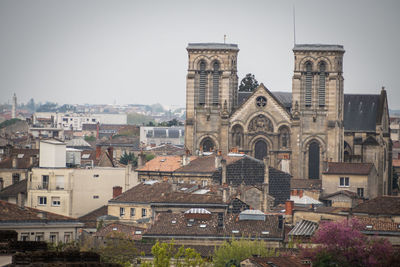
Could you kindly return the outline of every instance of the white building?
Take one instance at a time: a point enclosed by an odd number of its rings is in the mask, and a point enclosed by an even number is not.
[[[184,145],[184,127],[154,127],[140,126],[140,141],[142,144],[149,145],[158,146],[162,144]]]

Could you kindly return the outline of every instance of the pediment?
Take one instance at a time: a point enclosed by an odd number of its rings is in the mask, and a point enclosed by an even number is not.
[[[230,120],[231,126],[237,122],[243,125],[243,126],[247,126],[250,119],[257,115],[263,114],[269,118],[273,123],[275,127],[283,123],[290,123],[291,117],[285,108],[265,86],[262,84],[257,87],[257,88],[247,100],[231,115]]]

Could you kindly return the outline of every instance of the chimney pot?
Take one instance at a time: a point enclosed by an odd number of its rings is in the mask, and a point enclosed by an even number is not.
[[[293,214],[294,205],[294,201],[290,200],[287,200],[285,203],[285,215],[289,215],[292,216]]]
[[[115,198],[122,194],[122,187],[120,186],[114,186],[113,189],[113,198]]]

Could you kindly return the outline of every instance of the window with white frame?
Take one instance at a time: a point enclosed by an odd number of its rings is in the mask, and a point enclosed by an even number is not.
[[[35,235],[35,241],[44,241],[44,233],[42,232],[37,232]]]
[[[47,205],[47,197],[43,196],[39,196],[38,199],[38,205]]]
[[[52,197],[51,200],[52,200],[51,205],[54,206],[60,206],[61,200],[60,202],[60,197]]]
[[[357,195],[360,197],[364,197],[364,188],[357,188]]]
[[[340,179],[339,186],[342,187],[349,187],[349,177],[340,177]]]
[[[29,235],[30,237],[29,233],[30,235],[29,231],[28,233],[21,233],[20,240],[21,241],[29,241]]]

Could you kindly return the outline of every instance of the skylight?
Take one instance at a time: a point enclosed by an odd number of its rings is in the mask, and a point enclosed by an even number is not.
[[[202,228],[206,228],[206,224],[200,224],[199,227]]]
[[[16,156],[20,159],[24,157],[24,154],[19,154]]]
[[[232,230],[233,235],[234,234],[238,234],[239,232],[239,230]]]

